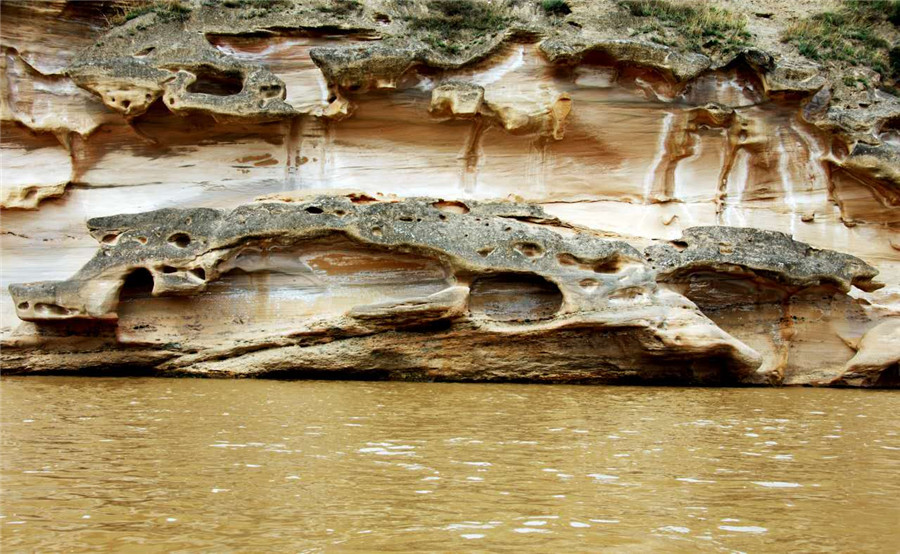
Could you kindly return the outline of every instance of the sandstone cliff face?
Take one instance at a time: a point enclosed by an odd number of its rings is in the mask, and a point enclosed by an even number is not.
[[[652,42],[635,33],[620,3],[570,2],[571,14],[544,14],[537,3],[509,3],[496,29],[459,30],[468,42],[449,45],[418,31],[430,3],[208,1],[119,6],[113,3],[2,3],[2,118],[2,362],[4,372],[143,371],[164,374],[251,376],[281,375],[411,379],[894,386],[900,383],[900,210],[900,100],[875,88],[850,87],[834,67],[821,67],[781,43],[765,43],[766,27],[750,26],[760,43],[703,53]]]

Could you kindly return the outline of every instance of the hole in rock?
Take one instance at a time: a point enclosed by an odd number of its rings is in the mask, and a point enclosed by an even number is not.
[[[620,300],[632,300],[645,295],[645,290],[641,287],[634,286],[616,290],[609,295],[609,299]]]
[[[109,244],[114,244],[117,242],[118,238],[120,235],[116,233],[112,233],[106,235],[101,239],[102,243]]]
[[[900,364],[893,364],[879,373],[878,377],[875,381],[874,386],[878,387],[889,388],[897,387],[900,383]]]
[[[606,67],[616,67],[618,64],[618,60],[611,54],[603,50],[590,50],[582,57],[582,63],[588,65]]]
[[[17,305],[17,308],[21,310],[23,310],[28,309],[30,305],[29,302],[25,301],[27,302],[22,302]]]
[[[175,233],[168,238],[168,242],[180,248],[185,248],[190,245],[191,241],[190,236],[184,233]]]
[[[150,46],[135,52],[134,56],[137,57],[144,57],[150,54],[154,51],[155,51],[155,47]]]
[[[571,266],[576,265],[578,262],[576,258],[572,254],[566,253],[562,253],[557,255],[557,259],[560,265]]]
[[[377,237],[381,237],[383,235],[382,230],[380,227],[374,227],[371,231],[373,235]]]
[[[348,196],[352,203],[357,204],[366,204],[377,203],[378,201],[377,199],[368,195],[364,194],[353,193]]]
[[[144,245],[146,244],[148,240],[147,237],[141,236],[136,239],[140,244]]]
[[[504,273],[476,278],[470,288],[469,308],[471,312],[484,314],[494,319],[505,321],[523,321],[548,318],[558,312],[562,304],[563,298],[559,288],[549,281],[537,275],[510,273]]]
[[[35,313],[41,315],[47,316],[48,315],[68,315],[72,311],[56,304],[38,303],[35,306]]]
[[[543,256],[544,250],[542,246],[538,244],[530,242],[522,242],[514,245],[515,250],[526,257],[533,258],[538,258]]]
[[[592,293],[598,288],[600,284],[596,279],[587,278],[580,281],[579,284],[586,292]]]
[[[240,93],[243,89],[243,78],[241,74],[237,72],[229,72],[221,71],[211,67],[203,66],[193,71],[197,79],[187,87],[187,92],[208,94],[218,96],[228,96]]]
[[[674,248],[680,252],[684,251],[688,246],[687,242],[682,240],[672,240],[674,241],[670,241],[670,243]]]
[[[495,247],[485,247],[478,250],[477,253],[483,257],[485,257],[492,253],[495,249]]]
[[[628,263],[628,261],[617,254],[613,254],[612,256],[600,261],[593,266],[593,271],[597,273],[619,273]]]
[[[465,203],[457,201],[439,201],[432,204],[432,206],[444,212],[459,214],[464,214],[469,213],[470,209]]]
[[[382,13],[376,13],[374,17],[375,21],[381,24],[386,24],[384,25],[391,23],[391,19],[389,15]]]
[[[324,211],[320,208],[315,206],[310,206],[305,209],[306,213],[315,214],[322,214],[323,212]]]
[[[201,280],[205,280],[206,278],[206,273],[204,269],[202,268],[194,268],[190,270],[189,269],[189,273],[194,276]]]
[[[151,296],[154,285],[152,274],[147,268],[137,268],[128,275],[120,291],[119,297],[120,301],[135,298],[145,298]]]
[[[275,98],[280,96],[283,88],[279,85],[273,84],[271,85],[264,85],[260,87],[260,91],[264,98]]]
[[[170,274],[175,273],[178,271],[176,267],[166,265],[162,267],[162,272],[165,274]]]

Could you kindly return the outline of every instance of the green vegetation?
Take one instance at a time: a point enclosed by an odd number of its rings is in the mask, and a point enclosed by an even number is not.
[[[268,15],[272,12],[278,10],[285,10],[290,8],[291,4],[290,0],[203,0],[202,5],[211,8],[217,8],[242,9],[237,16],[242,19],[251,19]]]
[[[142,3],[130,9],[111,19],[110,23],[114,25],[120,25],[143,15],[150,13],[155,13],[158,19],[163,22],[176,21],[183,21],[187,20],[192,10],[191,6],[179,0],[158,0],[150,2]]]
[[[542,0],[541,6],[546,15],[563,16],[571,13],[571,9],[566,0]]]
[[[900,27],[900,0],[845,0],[845,9],[853,13],[867,17],[871,19],[885,19],[896,27]]]
[[[203,0],[203,6],[216,8],[217,7],[234,8],[251,9],[257,11],[267,12],[276,8],[282,8],[290,6],[288,0]]]
[[[222,0],[220,3],[215,0],[204,0],[204,5],[213,7],[219,4],[227,8],[257,8],[264,9],[272,6],[270,5],[282,3],[282,2],[267,0]]]
[[[359,0],[331,0],[328,4],[317,6],[315,10],[324,13],[337,16],[348,15],[352,13],[362,13],[364,6]]]
[[[849,76],[844,76],[842,80],[845,85],[849,87],[853,87],[857,85],[857,83],[861,83],[864,87],[868,88],[872,85],[868,80],[863,78],[851,76],[847,75]]]
[[[434,48],[452,54],[458,54],[465,50],[467,46],[481,44],[487,36],[501,31],[510,24],[511,18],[508,14],[504,2],[488,3],[481,0],[428,0],[419,12],[411,12],[406,18],[409,29],[421,32],[423,40]]]
[[[881,34],[881,28],[889,24],[900,25],[900,0],[848,0],[837,11],[820,13],[797,23],[786,30],[782,39],[795,45],[803,56],[821,62],[843,62],[849,65],[868,67],[880,73],[886,81],[897,81],[900,77],[900,47],[891,45]]]
[[[638,33],[653,32],[658,33],[657,41],[668,45],[696,49],[721,50],[725,52],[735,51],[748,45],[747,41],[750,37],[744,17],[724,9],[704,3],[690,4],[677,4],[662,0],[621,0],[620,2],[633,16],[651,18],[655,20],[638,29]],[[670,34],[674,34],[673,40],[666,37]]]

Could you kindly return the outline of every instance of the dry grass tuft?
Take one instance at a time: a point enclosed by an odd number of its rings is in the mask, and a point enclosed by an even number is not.
[[[868,67],[881,74],[885,80],[896,82],[900,77],[900,47],[891,45],[884,37],[882,30],[886,25],[900,26],[900,0],[851,0],[844,3],[838,11],[820,13],[797,23],[787,29],[782,38],[786,42],[794,44],[803,56],[821,62],[842,62],[848,65]]]
[[[481,0],[427,0],[423,2],[396,2],[398,10],[407,24],[407,28],[419,35],[422,40],[437,50],[452,55],[458,55],[471,48],[480,46],[486,40],[507,28],[514,20],[510,11],[510,4],[504,1],[488,2]]]
[[[663,0],[621,0],[620,4],[624,6],[633,16],[652,19],[637,31],[641,33],[651,32],[656,34],[655,40],[664,44],[695,50],[703,49],[728,53],[736,51],[747,46],[750,36],[745,18],[728,10],[705,3],[676,3]]]
[[[110,25],[120,25],[141,16],[150,13],[155,13],[158,19],[163,22],[176,21],[184,21],[188,19],[192,10],[191,5],[181,0],[153,0],[144,2],[135,2],[132,7],[109,19]]]

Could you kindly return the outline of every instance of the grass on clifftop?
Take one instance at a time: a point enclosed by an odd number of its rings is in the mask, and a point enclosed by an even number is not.
[[[851,0],[844,3],[837,11],[820,13],[793,25],[784,32],[783,40],[795,45],[803,56],[821,62],[844,62],[849,65],[868,67],[878,72],[887,80],[895,82],[900,78],[900,46],[891,44],[885,39],[881,30],[886,25],[900,26],[900,0]]]
[[[363,11],[364,7],[362,3],[358,0],[331,0],[329,3],[317,6],[315,9],[319,12],[336,16],[341,16],[353,14],[357,14]]]
[[[671,46],[676,46],[694,50],[719,50],[727,53],[736,51],[748,45],[747,41],[750,37],[744,17],[722,8],[705,3],[676,3],[663,0],[621,0],[620,3],[634,16],[650,19],[637,33],[655,32],[657,36],[653,40]]]
[[[566,0],[542,0],[541,7],[546,15],[551,16],[563,16],[571,13],[571,9]]]
[[[150,13],[155,13],[160,21],[166,22],[171,21],[183,21],[187,20],[192,10],[190,5],[180,0],[157,0],[153,1],[134,3],[133,7],[125,11],[114,17],[109,21],[111,25],[120,25],[143,15]]]
[[[512,21],[504,2],[488,3],[481,0],[429,0],[407,14],[405,18],[409,29],[421,33],[422,40],[437,50],[450,54],[459,54],[466,50],[468,46],[476,46],[482,43],[488,36],[503,31]]]

